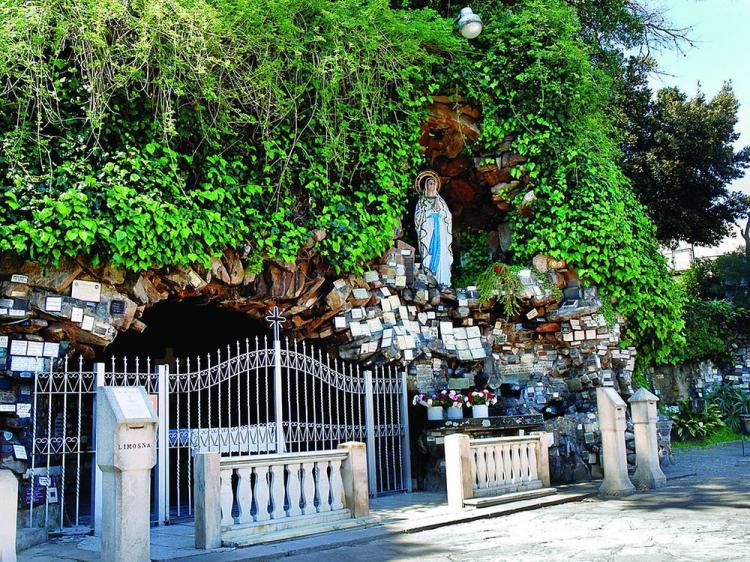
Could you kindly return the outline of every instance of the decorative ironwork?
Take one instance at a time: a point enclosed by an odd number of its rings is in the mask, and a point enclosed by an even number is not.
[[[93,524],[93,508],[83,504],[81,492],[88,485],[84,480],[95,478],[94,407],[97,386],[141,386],[158,399],[160,424],[167,432],[158,438],[158,477],[168,479],[157,487],[161,494],[155,503],[164,503],[151,517],[167,519],[193,515],[192,455],[198,451],[218,451],[228,456],[329,450],[348,440],[367,441],[372,494],[408,489],[408,429],[405,408],[405,379],[389,367],[377,367],[365,375],[357,364],[340,362],[301,342],[257,337],[202,357],[176,360],[172,367],[152,364],[151,359],[113,359],[85,371],[81,360],[77,370],[69,370],[66,361],[61,372],[40,373],[35,379],[32,474],[50,477],[61,466],[59,528]],[[276,306],[267,317],[276,335],[286,320]],[[49,504],[45,502],[44,526],[51,526]],[[30,514],[29,526],[36,526]]]

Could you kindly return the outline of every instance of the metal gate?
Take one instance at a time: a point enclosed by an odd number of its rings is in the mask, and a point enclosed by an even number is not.
[[[198,451],[218,451],[227,456],[324,450],[350,440],[366,441],[371,495],[410,490],[411,482],[405,373],[390,367],[376,367],[368,370],[330,358],[304,344],[278,338],[280,314],[270,316],[275,336],[270,346],[267,338],[248,340],[202,358],[175,361],[173,366],[124,359],[95,364],[91,370],[84,370],[82,360],[74,370],[65,362],[62,370],[36,374],[32,450],[28,495],[28,525],[62,529],[96,526],[100,479],[95,460],[95,395],[97,386],[144,386],[154,402],[160,419],[152,503],[152,518],[159,523],[193,514],[192,454]]]

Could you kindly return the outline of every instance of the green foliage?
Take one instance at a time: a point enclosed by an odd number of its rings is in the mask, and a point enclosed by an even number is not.
[[[507,319],[515,317],[520,313],[521,298],[523,294],[523,286],[518,276],[518,271],[522,268],[518,266],[510,266],[499,262],[493,264],[478,275],[476,284],[480,292],[480,300],[484,304],[494,300],[500,304]]]
[[[454,262],[453,286],[462,287],[475,285],[479,276],[492,262],[491,250],[488,245],[488,231],[472,228],[465,228],[454,239],[454,255],[458,255],[459,259]]]
[[[539,252],[568,261],[628,322],[628,335],[645,361],[664,361],[681,340],[680,302],[654,240],[654,228],[617,166],[617,133],[612,124],[612,74],[591,39],[599,36],[606,46],[638,35],[638,20],[616,9],[616,3],[571,3],[560,0],[477,1],[486,28],[478,39],[467,43],[452,31],[453,6],[441,18],[431,9],[393,10],[386,0],[172,0],[154,3],[119,0],[4,0],[0,34],[0,78],[5,94],[0,100],[0,248],[40,260],[76,255],[99,257],[132,270],[208,261],[227,247],[242,249],[255,268],[261,256],[293,261],[314,230],[325,229],[327,236],[316,248],[336,270],[355,271],[386,248],[406,209],[408,189],[423,160],[417,141],[430,93],[459,93],[483,111],[482,135],[471,151],[490,154],[508,133],[516,135],[512,148],[528,159],[514,174],[530,177],[537,197],[531,218],[514,214],[513,263],[522,264]],[[581,27],[578,13],[600,27],[602,33]],[[606,13],[615,13],[621,22],[608,27]],[[479,270],[481,261],[470,256],[468,265]]]
[[[747,309],[747,290],[744,273],[747,269],[747,262],[744,253],[737,251],[713,260],[706,259],[694,261],[689,269],[682,274],[680,282],[686,296],[684,305],[685,335],[686,342],[682,347],[674,349],[672,360],[676,363],[698,362],[708,360],[721,367],[729,369],[732,365],[732,350],[730,346],[735,340],[738,334],[750,334],[750,319]]]
[[[728,385],[722,385],[713,389],[708,396],[708,400],[713,404],[721,411],[723,419],[726,424],[732,431],[736,432],[740,431],[741,422],[740,415],[750,415],[750,394],[739,388]]]
[[[671,414],[671,418],[673,421],[673,429],[681,439],[702,440],[724,426],[721,410],[714,404],[708,404],[705,409],[693,409],[689,401],[685,400],[679,403],[677,411]]]
[[[675,449],[682,449],[696,447],[705,448],[724,443],[737,441],[741,439],[741,435],[735,431],[728,427],[722,427],[715,430],[702,439],[694,440],[673,441],[671,446]]]
[[[742,193],[729,191],[727,185],[744,175],[744,170],[750,166],[750,146],[735,151],[734,146],[740,135],[735,130],[739,103],[730,86],[726,85],[710,100],[700,90],[692,100],[675,88],[661,89],[653,99],[644,74],[639,79],[628,81],[632,89],[631,102],[624,105],[629,125],[624,144],[623,166],[636,194],[656,223],[658,239],[666,244],[682,241],[707,246],[717,244],[730,233],[735,222],[745,216],[750,205]]]
[[[592,53],[580,33],[581,27],[574,10],[563,1],[522,0],[506,8],[486,1],[473,7],[482,13],[485,30],[472,44],[471,59],[461,66],[452,65],[448,70],[454,82],[463,82],[462,91],[484,111],[480,149],[489,153],[506,135],[516,133],[512,148],[528,158],[524,166],[516,169],[517,176],[525,173],[533,181],[536,198],[532,216],[513,215],[513,249],[516,263],[525,263],[538,252],[565,260],[576,269],[584,281],[598,285],[602,297],[627,319],[627,343],[638,344],[640,362],[664,362],[670,359],[670,352],[682,344],[681,294],[677,291],[657,246],[653,223],[629,189],[628,182],[616,164],[619,154],[609,109],[612,78],[592,63]]]
[[[252,2],[228,0],[171,0],[155,3],[119,0],[4,0],[0,25],[0,79],[5,93],[0,102],[0,189],[0,251],[11,250],[38,260],[57,260],[63,255],[96,255],[132,270],[200,262],[206,264],[226,247],[245,248],[254,264],[261,255],[292,262],[314,229],[327,230],[318,250],[338,269],[355,270],[387,247],[405,209],[407,191],[421,158],[417,142],[430,83],[431,65],[446,60],[435,53],[454,51],[458,42],[448,23],[429,10],[416,12],[392,10],[386,0],[267,0]]]
[[[744,312],[728,300],[703,300],[692,298],[687,298],[684,308],[685,328],[685,345],[676,353],[675,363],[698,362],[708,360],[721,367],[729,367],[732,361],[732,351],[729,345],[735,338],[736,334],[734,327]]]
[[[705,259],[695,260],[687,271],[683,273],[681,279],[687,293],[701,299],[727,299],[739,307],[750,308],[750,295],[747,281],[750,277],[750,261],[743,250],[739,249],[720,256],[714,259]]]

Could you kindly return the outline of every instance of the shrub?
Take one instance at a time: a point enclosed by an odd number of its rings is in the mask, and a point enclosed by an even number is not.
[[[744,392],[740,389],[727,385],[721,385],[713,390],[709,395],[709,401],[718,408],[726,425],[734,431],[739,432],[741,423],[740,415],[750,415],[750,394]]]
[[[677,412],[672,413],[673,427],[680,439],[687,439],[702,440],[717,430],[725,426],[722,420],[722,412],[716,404],[711,403],[707,405],[705,409],[693,409],[689,401],[684,400],[679,403]]]

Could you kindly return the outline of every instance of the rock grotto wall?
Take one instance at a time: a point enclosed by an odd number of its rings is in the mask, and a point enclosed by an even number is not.
[[[259,275],[245,273],[240,257],[232,253],[214,261],[210,271],[199,268],[129,274],[70,261],[51,271],[6,255],[0,259],[0,335],[0,423],[6,444],[28,447],[34,371],[55,368],[53,363],[78,354],[89,358],[113,341],[119,331],[148,329],[140,319],[145,309],[165,299],[199,298],[262,319],[271,307],[278,305],[287,317],[287,334],[296,338],[317,339],[333,355],[366,363],[396,363],[407,368],[412,392],[446,388],[470,388],[481,370],[492,389],[504,389],[500,407],[503,413],[544,413],[547,429],[555,434],[555,444],[551,451],[552,472],[557,482],[587,479],[598,462],[599,442],[595,410],[595,387],[612,382],[625,394],[630,394],[635,350],[619,348],[619,324],[607,325],[594,288],[581,288],[574,271],[539,255],[534,267],[518,272],[523,287],[519,317],[506,320],[495,303],[481,304],[477,288],[454,289],[438,288],[433,276],[422,270],[413,247],[399,240],[380,263],[360,276],[332,278],[313,260],[287,266],[268,261]],[[3,453],[3,464],[22,473],[26,464],[10,450]],[[226,334],[229,342],[242,334]]]

